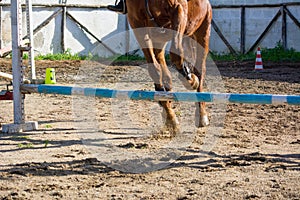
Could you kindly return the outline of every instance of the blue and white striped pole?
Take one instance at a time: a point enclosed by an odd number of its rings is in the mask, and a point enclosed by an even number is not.
[[[22,91],[26,93],[35,93],[54,94],[67,95],[88,96],[102,98],[110,98],[123,99],[140,100],[161,101],[165,101],[169,100],[174,101],[197,102],[236,103],[261,104],[281,104],[300,105],[300,95],[286,95],[264,94],[245,94],[223,93],[212,93],[186,92],[161,92],[153,91],[131,90],[118,90],[99,88],[87,88],[66,86],[48,85],[43,85],[23,84],[22,87]]]

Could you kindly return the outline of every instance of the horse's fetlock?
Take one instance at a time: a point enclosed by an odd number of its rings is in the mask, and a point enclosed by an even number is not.
[[[183,75],[183,77],[184,77],[188,80],[192,80],[192,75],[191,70],[187,64],[183,64],[182,69],[178,70],[181,75]]]
[[[154,84],[155,88],[155,91],[166,91],[165,87],[163,85],[159,84]]]

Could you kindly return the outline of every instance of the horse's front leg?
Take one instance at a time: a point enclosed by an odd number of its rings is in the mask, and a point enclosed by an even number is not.
[[[166,65],[164,58],[164,50],[165,44],[155,43],[155,46],[147,33],[141,41],[140,39],[140,44],[143,48],[143,52],[148,64],[148,71],[150,76],[154,82],[155,90],[158,91],[170,91],[172,88],[172,82],[170,73]],[[172,108],[172,103],[169,101],[161,101],[159,102],[163,109],[163,116],[166,121],[166,127],[171,128],[175,131],[174,132],[178,130],[178,122],[174,111]]]
[[[162,78],[163,88],[154,88],[158,91],[161,90],[168,91],[166,92],[172,91],[172,77],[165,60],[165,49],[166,43],[162,43],[158,44],[156,42],[155,46],[159,48],[154,49],[155,56],[157,60],[160,65],[162,74]],[[166,121],[165,122],[167,129],[171,128],[172,133],[175,134],[180,130],[179,123],[177,119],[176,115],[172,107],[172,102],[170,101],[159,101],[160,105],[162,105],[163,109],[163,117],[164,117]]]

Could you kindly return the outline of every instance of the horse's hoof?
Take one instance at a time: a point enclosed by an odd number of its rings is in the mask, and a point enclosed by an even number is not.
[[[207,115],[204,115],[200,120],[198,128],[199,127],[205,127],[209,125],[209,120]]]
[[[191,74],[191,78],[193,78],[189,81],[191,86],[192,90],[196,90],[199,86],[199,79],[195,74]]]
[[[165,121],[165,126],[170,132],[172,136],[175,136],[178,132],[179,134],[180,129],[180,125],[176,117],[175,119],[171,120],[172,119],[167,119],[166,123]]]
[[[196,90],[199,86],[199,80],[197,76],[193,74],[191,74],[191,78],[192,79],[188,80],[187,79],[183,77],[182,81],[185,88],[189,90]]]

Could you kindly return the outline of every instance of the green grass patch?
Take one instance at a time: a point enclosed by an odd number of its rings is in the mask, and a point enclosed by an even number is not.
[[[263,61],[284,62],[300,62],[300,52],[298,52],[294,49],[289,49],[285,50],[283,46],[279,41],[276,46],[273,48],[262,48],[261,50],[261,54]],[[211,54],[211,58],[215,61],[246,61],[255,60],[256,56],[256,52],[252,52],[247,54],[236,54],[238,55],[230,54],[219,54],[212,52]]]
[[[102,61],[111,62],[113,63],[114,62],[122,62],[139,61],[145,61],[145,58],[141,56],[137,55],[122,55],[118,54],[110,57],[108,57],[91,56],[91,55],[87,57],[89,58],[85,60],[101,61],[100,62]]]
[[[45,128],[49,129],[54,127],[53,126],[49,124],[47,124],[46,123]]]
[[[13,136],[10,138],[14,139],[19,140],[27,140],[31,139],[27,136]]]
[[[34,148],[33,144],[31,143],[21,143],[17,145],[18,147],[19,148],[24,149],[27,148],[25,149],[30,148]]]
[[[69,49],[63,53],[51,54],[50,53],[45,55],[37,55],[35,58],[35,60],[53,60],[51,61],[60,60],[83,60],[102,61],[120,62],[127,61],[134,61],[145,60],[145,58],[138,55],[119,55],[119,54],[109,57],[100,57],[97,55],[92,55],[90,52],[87,56],[85,55],[80,55],[77,53],[73,54],[71,50],[72,49]],[[28,55],[26,54],[24,54],[23,59],[28,59]]]
[[[34,58],[37,60],[84,60],[105,61],[116,62],[145,61],[144,57],[137,55],[116,55],[109,57],[98,57],[100,56],[90,54],[86,56],[80,55],[77,53],[73,54],[71,49],[67,49],[64,53],[53,54],[39,55]],[[261,51],[263,61],[286,62],[300,62],[300,52],[298,52],[294,49],[289,49],[285,50],[280,42],[273,48],[262,48]],[[219,54],[215,52],[210,53],[211,58],[215,61],[246,61],[255,60],[256,56],[256,52],[252,52],[247,54]],[[28,59],[28,55],[24,53],[24,59]],[[169,55],[166,55],[166,59],[169,60]]]
[[[90,55],[86,56],[79,55],[78,53],[73,54],[71,51],[71,49],[67,49],[64,53],[50,54],[51,53],[44,55],[37,55],[35,58],[35,60],[88,60]]]
[[[44,143],[44,147],[47,148],[49,143],[49,140],[45,140]]]
[[[276,44],[278,45],[274,48],[268,49],[262,49],[262,52],[261,52],[263,60],[269,61],[280,62],[287,62],[285,61],[292,62],[299,62],[300,60],[300,52],[298,52],[294,49],[289,49],[285,50],[283,46],[279,43]]]

